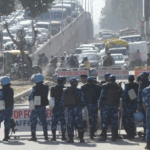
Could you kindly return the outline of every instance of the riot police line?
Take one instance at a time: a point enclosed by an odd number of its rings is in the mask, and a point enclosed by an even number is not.
[[[100,141],[107,141],[107,134],[108,126],[111,126],[112,137],[112,141],[116,141],[120,137],[118,134],[119,127],[118,126],[118,109],[120,101],[120,98],[122,98],[122,123],[126,133],[122,138],[129,139],[134,139],[136,135],[136,128],[135,121],[139,122],[143,121],[144,132],[142,138],[146,140],[147,144],[146,148],[149,149],[150,147],[150,131],[149,116],[150,112],[149,108],[150,104],[149,100],[150,90],[149,86],[150,82],[148,78],[149,74],[148,72],[144,72],[138,76],[137,81],[138,83],[134,82],[135,79],[133,75],[128,75],[128,81],[123,90],[120,82],[118,85],[116,81],[116,76],[112,75],[109,73],[105,73],[105,80],[98,83],[95,77],[87,77],[87,75],[81,75],[81,80],[82,84],[81,89],[77,88],[78,84],[78,80],[74,77],[70,79],[70,86],[65,87],[66,81],[66,77],[58,77],[56,86],[51,88],[50,92],[51,102],[53,99],[54,103],[50,106],[53,110],[52,117],[52,124],[51,128],[53,136],[51,140],[56,142],[56,131],[59,120],[61,125],[62,140],[70,143],[74,143],[74,129],[78,129],[79,138],[81,143],[85,142],[84,139],[84,125],[82,113],[82,109],[86,107],[88,111],[89,122],[90,128],[90,139],[94,139],[97,128],[97,124],[98,110],[100,109],[101,113],[102,125],[102,131]],[[47,119],[46,112],[46,106],[50,104],[48,98],[49,87],[43,84],[44,78],[42,74],[36,74],[34,77],[35,86],[33,87],[29,97],[30,109],[32,109],[30,116],[31,128],[31,139],[28,141],[37,141],[36,132],[37,119],[38,117],[43,127],[44,137],[45,140],[48,140],[48,131],[46,119]],[[13,97],[14,97],[13,89],[11,87],[11,82],[9,77],[6,76],[1,78],[1,82],[2,88],[0,91],[0,122],[4,121],[5,130],[4,131],[4,137],[3,141],[7,141],[10,139],[9,134],[11,126],[11,117],[14,105]],[[67,121],[65,118],[65,109],[67,112]],[[66,137],[66,132],[68,135],[68,140]]]

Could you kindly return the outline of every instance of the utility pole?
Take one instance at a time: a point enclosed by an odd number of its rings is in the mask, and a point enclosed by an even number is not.
[[[143,0],[143,4],[144,8],[143,15],[145,23],[145,29],[146,41],[150,41],[150,22],[149,24],[150,18],[149,19],[150,15],[150,9],[149,11],[150,5],[150,0]]]

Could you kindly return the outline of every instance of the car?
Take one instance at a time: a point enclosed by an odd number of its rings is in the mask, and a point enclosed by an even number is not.
[[[89,48],[76,48],[74,53],[77,54],[81,54],[83,52],[81,51],[88,50],[92,50]]]
[[[43,38],[44,43],[46,41],[47,41],[49,35],[48,34],[46,29],[44,28],[35,28],[35,30],[38,30],[38,34],[41,34]]]
[[[99,53],[99,50],[95,50],[91,49],[92,50],[83,50],[82,53],[95,53],[95,54]]]
[[[82,44],[81,43],[80,48],[86,48],[84,47],[88,48],[92,48],[95,49],[95,46],[92,44]]]
[[[87,57],[90,63],[92,68],[98,68],[99,60],[98,55],[94,53],[87,53],[83,54],[80,54],[78,58],[79,63],[81,64],[83,60],[84,57]]]
[[[3,45],[7,43],[7,42],[11,42],[12,41],[10,37],[3,37]]]
[[[115,62],[115,66],[121,67],[122,68],[126,67],[127,69],[127,66],[124,59],[123,55],[121,53],[119,54],[111,54],[111,55],[113,58]]]
[[[91,43],[100,50],[102,50],[104,48],[104,44],[102,43]]]
[[[12,42],[8,42],[3,45],[4,49],[8,48],[6,47],[11,47],[11,49],[15,49],[16,47],[16,45],[11,41]]]
[[[39,44],[43,44],[43,38],[41,34],[39,34],[37,35],[38,43]]]

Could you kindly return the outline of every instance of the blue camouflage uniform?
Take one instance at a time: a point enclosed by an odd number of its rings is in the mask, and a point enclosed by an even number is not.
[[[139,84],[138,96],[137,96],[137,109],[139,109],[139,107],[144,115],[144,125],[143,126],[144,126],[144,128],[146,128],[146,114],[144,108],[142,107],[142,92],[145,87],[147,87],[149,84],[148,84],[148,79],[146,81],[144,81],[145,85],[143,86],[143,82],[141,82]],[[144,88],[143,88],[144,87]]]
[[[86,106],[83,94],[81,90],[79,89],[77,89],[78,97],[80,100],[81,102],[82,103],[74,107],[67,107],[68,124],[68,134],[70,135],[74,135],[74,126],[77,127],[79,134],[81,133],[81,135],[84,131],[83,130],[83,121],[82,112],[82,108]],[[64,95],[62,97],[62,104],[63,106],[65,102]]]
[[[148,141],[150,141],[150,86],[146,88],[145,88],[142,93],[143,99],[142,100],[143,102],[146,106],[147,107],[146,112],[146,136],[145,140]]]
[[[1,110],[0,113],[0,123],[4,121],[5,117],[5,113],[6,111],[5,110]],[[3,91],[0,91],[0,100],[4,100],[4,95]]]
[[[105,99],[107,91],[107,86],[104,86],[104,88],[102,90],[99,101],[99,108],[101,108],[102,124],[102,128],[106,130],[108,129],[109,121],[111,121],[111,124],[112,132],[115,132],[118,128],[118,105],[112,105],[114,106],[104,104]],[[113,100],[113,97],[112,98]]]
[[[37,120],[37,116],[39,118],[41,123],[42,123],[43,129],[45,131],[47,131],[47,118],[46,107],[44,106],[38,106],[40,107],[35,107],[35,109],[31,111],[30,117],[31,127],[31,132],[35,132],[36,130]],[[30,94],[29,95],[29,101],[34,99],[35,88],[33,86],[33,88]]]
[[[60,121],[62,132],[65,132],[66,131],[66,127],[65,114],[64,109],[62,104],[59,100],[55,99],[55,106],[53,110],[52,119],[52,130],[56,130],[57,128],[58,121]],[[63,84],[59,84],[55,86],[62,87],[63,88],[64,87]]]
[[[127,126],[134,130],[135,126],[133,114],[136,112],[137,106],[137,102],[133,101],[133,102],[127,99],[129,98],[128,93],[128,92],[131,88],[128,86],[126,84],[122,94],[122,102],[124,106],[122,114],[122,121],[124,126]]]

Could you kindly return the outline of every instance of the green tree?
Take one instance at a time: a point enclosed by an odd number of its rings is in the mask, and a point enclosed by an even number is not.
[[[33,23],[33,19],[37,16],[47,11],[50,7],[50,4],[54,1],[52,0],[18,0],[18,3],[19,1],[22,5],[24,10],[25,9],[27,10],[31,13],[28,14],[31,16],[32,20],[32,27],[34,31],[34,42],[29,46],[33,46],[35,43],[37,35],[37,31],[34,28]],[[32,74],[32,67],[31,67],[29,62],[24,52],[23,45],[24,43],[25,45],[24,39],[17,39],[19,40],[14,39],[9,30],[9,25],[6,20],[5,23],[2,24],[2,26],[6,29],[14,44],[16,44],[22,55],[24,63],[26,63],[28,67],[28,71]],[[6,16],[10,14],[14,11],[15,11],[15,0],[0,0],[0,12],[1,16]],[[15,17],[11,20],[13,20],[17,17]]]

